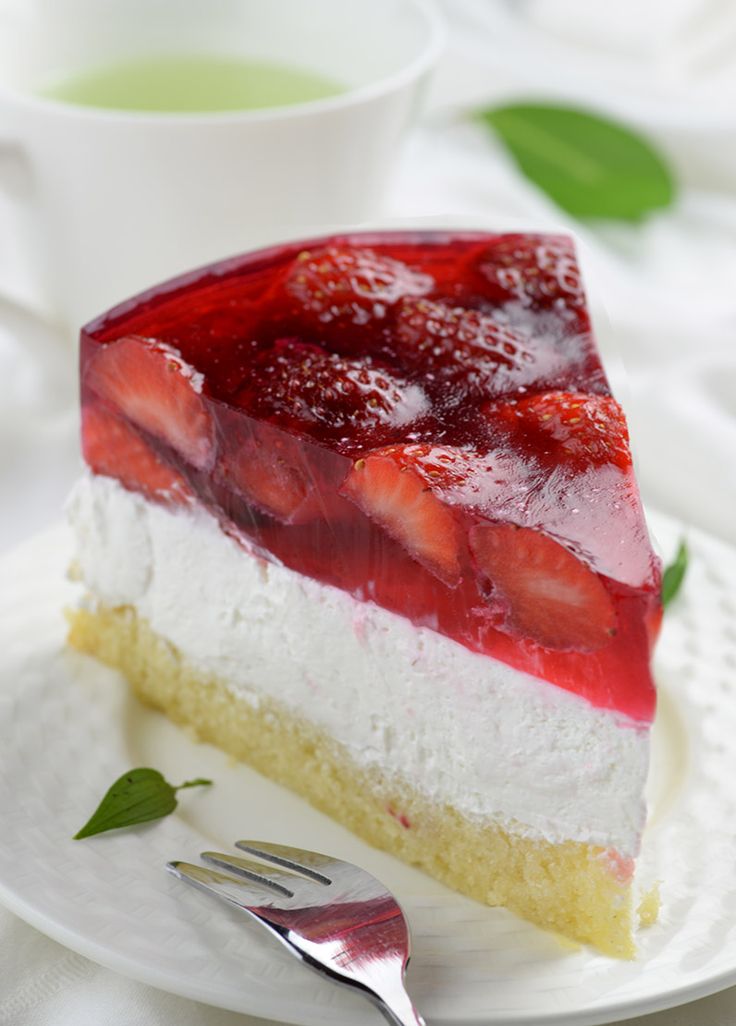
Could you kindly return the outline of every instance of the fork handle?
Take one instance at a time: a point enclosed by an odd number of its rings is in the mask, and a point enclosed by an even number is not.
[[[387,1021],[393,1026],[426,1026],[425,1020],[417,1011],[403,986],[398,988],[388,997],[381,995],[377,995],[379,1008]]]

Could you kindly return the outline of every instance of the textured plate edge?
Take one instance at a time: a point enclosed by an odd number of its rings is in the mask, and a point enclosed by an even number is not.
[[[228,1011],[255,1016],[273,1022],[273,1007],[261,1007],[260,1002],[251,995],[244,995],[250,998],[248,1008],[239,1002],[234,1003],[224,999],[223,991],[216,992],[190,985],[187,977],[176,977],[176,987],[172,988],[169,977],[159,971],[149,969],[144,961],[136,961],[115,953],[113,948],[105,947],[83,935],[69,929],[54,919],[46,917],[19,899],[0,882],[0,904],[27,924],[57,943],[106,969],[169,994]],[[319,1026],[323,1019],[313,1019],[309,1022],[299,1019],[281,1018],[274,1023],[283,1023],[287,1026]],[[462,1026],[466,1025],[452,1023],[451,1026]]]
[[[178,976],[176,990],[160,978],[161,974],[145,970],[145,963],[119,956],[52,920],[46,919],[24,903],[16,900],[0,881],[0,903],[26,923],[65,947],[105,968],[164,992],[235,1013],[251,1015],[285,1026],[319,1026],[325,1019],[273,1019],[273,1010],[265,1007],[251,997],[248,1006],[223,1000],[222,994],[210,993],[207,988],[180,986]],[[736,984],[736,966],[710,979],[669,991],[645,1001],[635,999],[598,1009],[582,1008],[577,1012],[554,1013],[541,1019],[537,1013],[532,1017],[526,1014],[491,1020],[478,1018],[433,1018],[427,1020],[429,1026],[480,1026],[491,1023],[495,1026],[603,1026],[685,1005],[720,992]]]

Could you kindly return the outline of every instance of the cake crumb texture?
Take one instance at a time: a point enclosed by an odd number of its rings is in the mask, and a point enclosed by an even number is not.
[[[658,881],[642,897],[637,908],[637,914],[640,927],[645,928],[651,926],[657,921],[661,904],[660,889]]]
[[[537,925],[577,941],[592,944],[605,954],[628,958],[635,954],[633,935],[634,913],[630,881],[611,871],[612,861],[603,849],[573,841],[557,844],[525,836],[495,824],[474,822],[450,806],[438,807],[398,780],[387,780],[381,773],[356,767],[346,751],[313,725],[265,697],[255,706],[234,695],[221,680],[205,675],[182,658],[174,646],[156,634],[133,608],[90,605],[70,612],[70,645],[123,672],[140,699],[270,778],[292,790],[372,844],[421,869],[452,888],[486,904],[504,906]],[[642,923],[656,919],[656,905],[646,899],[638,910]]]

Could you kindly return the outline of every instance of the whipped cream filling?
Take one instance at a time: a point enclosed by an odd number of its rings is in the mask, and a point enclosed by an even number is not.
[[[434,803],[448,804],[475,821],[492,821],[552,842],[571,839],[612,848],[625,857],[636,855],[645,816],[643,797],[649,750],[649,729],[615,712],[594,708],[584,699],[466,648],[445,636],[255,555],[223,532],[215,518],[198,506],[167,508],[126,490],[113,479],[87,474],[77,485],[68,506],[82,576],[94,599],[110,606],[130,605],[195,666],[220,678],[236,695],[255,705],[268,696],[333,736],[359,767],[379,768],[388,776],[404,782]]]

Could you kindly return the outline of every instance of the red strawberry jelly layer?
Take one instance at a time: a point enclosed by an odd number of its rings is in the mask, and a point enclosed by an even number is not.
[[[395,612],[463,644],[641,722],[652,720],[655,699],[648,661],[660,621],[660,566],[650,546],[632,465],[624,414],[612,396],[596,349],[572,242],[563,236],[417,232],[338,236],[281,246],[221,263],[165,284],[118,307],[83,329],[81,355],[84,449],[93,471],[118,477],[124,487],[177,507],[196,500],[218,517],[225,531],[295,570]]]

